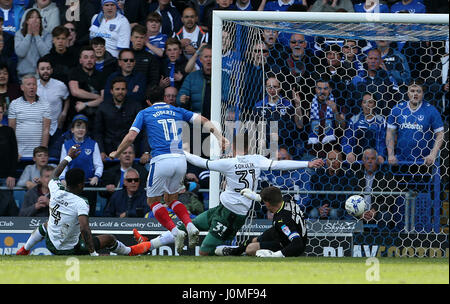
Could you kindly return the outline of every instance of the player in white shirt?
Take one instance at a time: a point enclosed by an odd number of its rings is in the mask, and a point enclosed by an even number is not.
[[[151,247],[151,242],[145,242],[129,247],[120,242],[112,235],[104,235],[92,236],[89,226],[89,203],[84,199],[79,196],[82,192],[84,188],[84,171],[78,168],[74,168],[68,171],[66,175],[66,188],[62,185],[58,178],[61,173],[71,160],[77,157],[81,151],[78,144],[70,148],[67,156],[61,162],[55,170],[49,183],[50,197],[50,215],[47,223],[40,225],[31,235],[24,246],[17,251],[16,255],[28,255],[33,245],[40,241],[45,237],[47,249],[55,255],[85,255],[98,256],[97,250],[105,248],[112,252],[123,255],[138,255],[146,253]]]
[[[233,158],[215,160],[211,161],[185,152],[187,161],[196,166],[210,170],[217,171],[223,174],[226,179],[226,190],[220,194],[220,205],[210,209],[197,216],[192,222],[200,231],[209,231],[202,243],[199,251],[200,255],[213,255],[216,247],[233,238],[245,222],[248,212],[252,205],[252,200],[240,194],[241,190],[248,189],[255,191],[258,185],[258,181],[261,171],[272,170],[293,170],[303,168],[318,168],[322,167],[324,163],[322,159],[317,159],[310,161],[293,161],[289,160],[277,161],[272,160],[260,155],[247,155],[248,151],[248,139],[246,135],[239,135],[234,138],[233,147]],[[181,253],[184,245],[184,240],[181,236],[186,236],[185,228],[182,224],[178,226],[180,232],[175,239],[166,233],[157,238],[152,240],[153,246],[164,245],[174,242],[178,253]],[[134,230],[135,239],[139,242],[147,239]]]
[[[89,28],[90,34],[90,39],[97,37],[101,37],[105,39],[105,46],[107,51],[113,56],[117,58],[121,49],[129,48],[131,33],[131,27],[127,18],[123,15],[118,6],[117,0],[102,0],[102,11],[98,14],[94,15],[91,21],[91,27]]]

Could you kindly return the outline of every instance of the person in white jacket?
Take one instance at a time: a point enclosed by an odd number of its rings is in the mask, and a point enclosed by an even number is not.
[[[17,70],[19,78],[28,74],[36,75],[37,60],[50,52],[52,45],[52,35],[44,30],[42,24],[42,18],[38,10],[33,8],[33,9],[28,10],[24,17],[24,20],[19,31],[17,31],[14,38],[15,40],[15,52],[18,57],[18,61]]]

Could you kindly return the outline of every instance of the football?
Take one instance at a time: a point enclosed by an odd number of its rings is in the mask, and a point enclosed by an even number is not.
[[[359,195],[352,195],[346,200],[345,204],[345,208],[349,214],[358,217],[362,215],[364,213],[366,205],[365,201],[363,197]]]

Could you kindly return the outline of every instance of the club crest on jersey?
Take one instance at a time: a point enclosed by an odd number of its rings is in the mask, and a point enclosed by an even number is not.
[[[116,24],[110,24],[109,26],[109,30],[112,31],[114,31],[116,28]]]
[[[418,118],[419,121],[423,121],[424,120],[424,116],[423,115],[419,115]]]
[[[84,149],[86,155],[90,155],[92,153],[92,149]]]

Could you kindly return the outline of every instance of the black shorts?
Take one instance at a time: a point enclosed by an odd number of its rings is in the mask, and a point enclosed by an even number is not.
[[[259,236],[257,238],[258,243],[259,242],[261,250],[262,249],[267,249],[273,251],[277,251],[282,250],[283,246],[280,239],[275,227],[271,227],[265,231]]]

